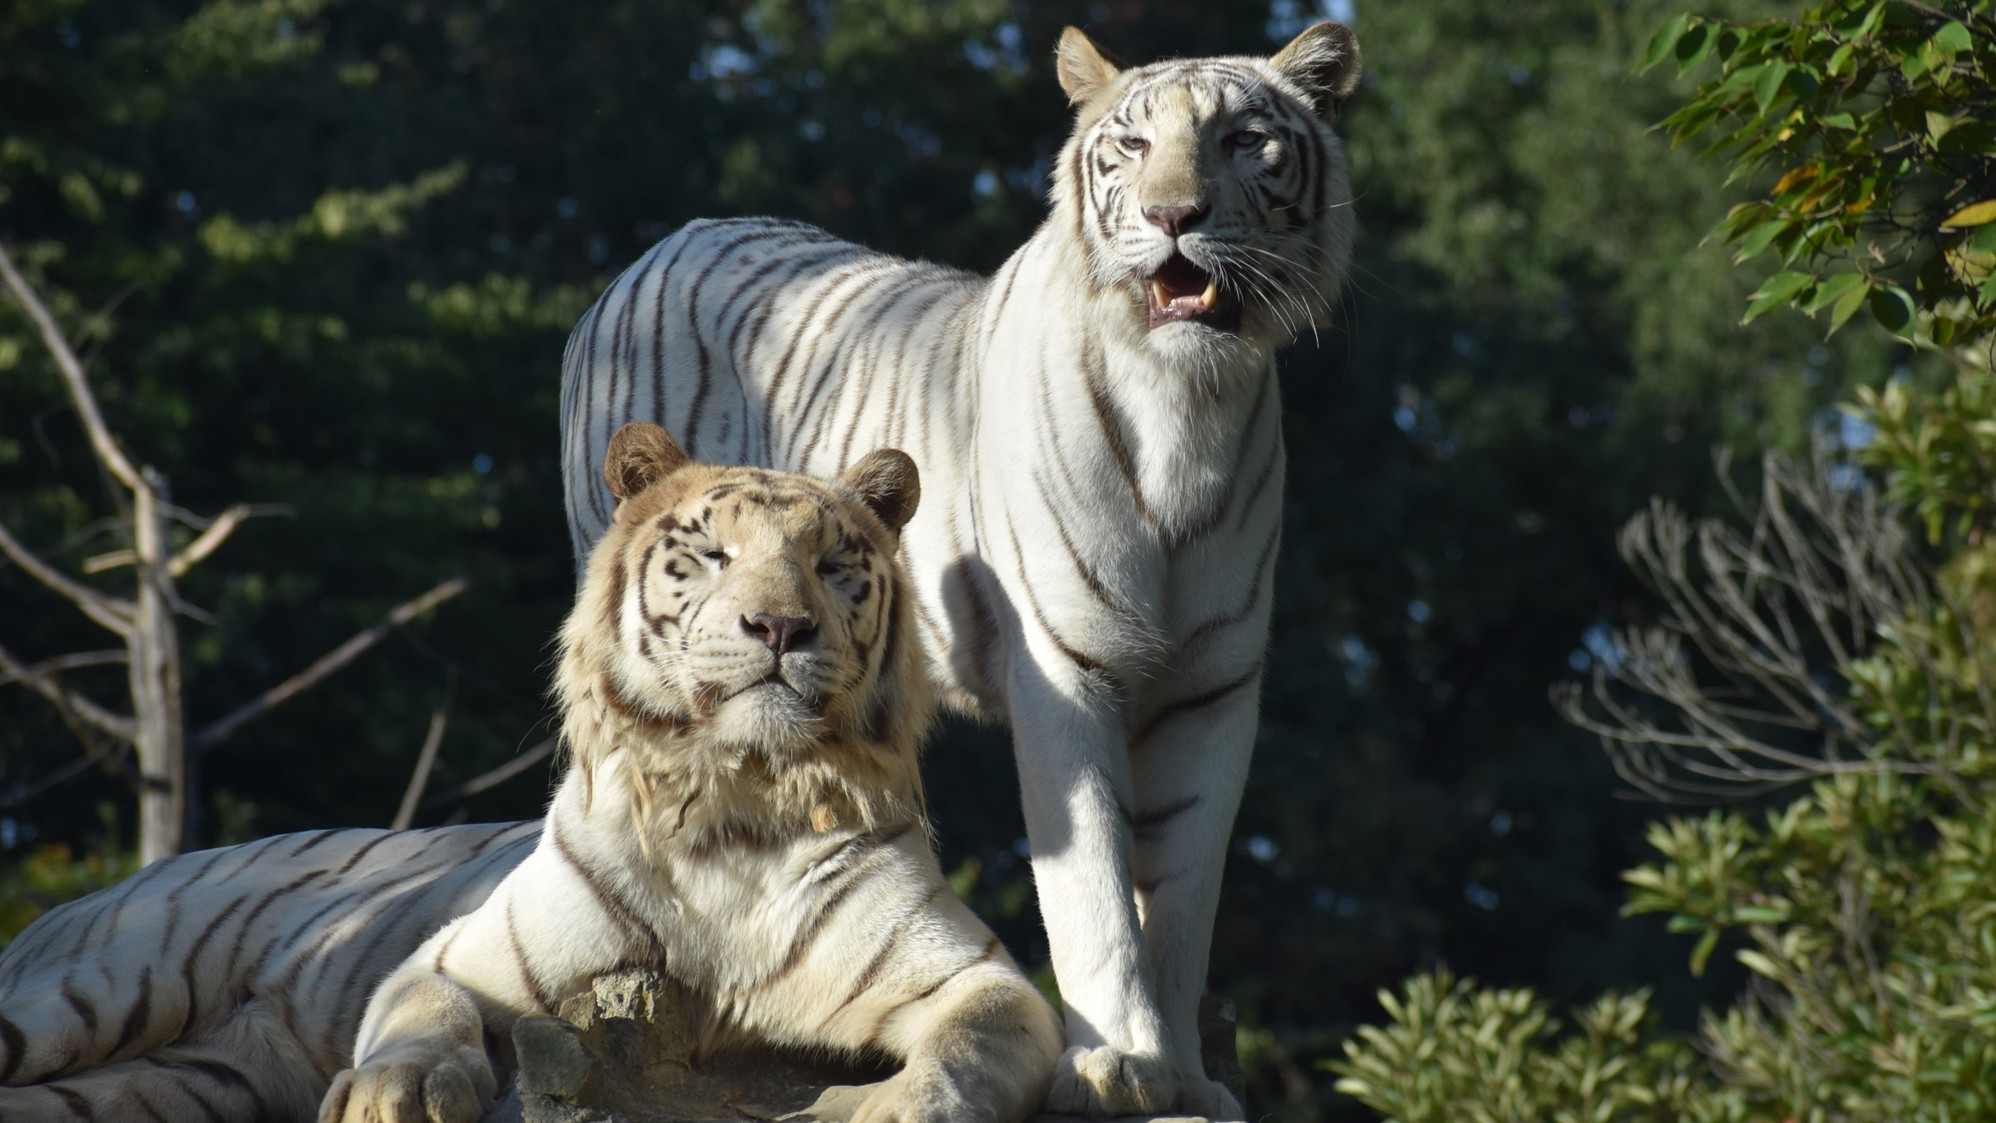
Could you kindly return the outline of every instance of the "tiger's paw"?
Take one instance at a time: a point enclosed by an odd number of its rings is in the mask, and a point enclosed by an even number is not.
[[[1097,1116],[1165,1113],[1177,1108],[1180,1094],[1180,1079],[1175,1067],[1162,1057],[1126,1052],[1108,1046],[1069,1048],[1058,1060],[1046,1106],[1051,1112]]]
[[[1225,1086],[1208,1078],[1202,1073],[1194,1075],[1181,1073],[1181,1088],[1180,1109],[1190,1114],[1200,1116],[1214,1123],[1238,1123],[1246,1118],[1242,1106]]]
[[[496,1101],[496,1080],[482,1052],[475,1057],[465,1055],[470,1050],[458,1050],[456,1055],[437,1056],[390,1055],[355,1069],[344,1070],[335,1078],[319,1110],[319,1123],[476,1123]]]
[[[808,1119],[823,1123],[963,1123],[992,1117],[989,1111],[967,1101],[958,1088],[941,1071],[910,1068],[885,1081],[862,1086],[836,1086],[826,1089],[807,1110],[787,1118]]]

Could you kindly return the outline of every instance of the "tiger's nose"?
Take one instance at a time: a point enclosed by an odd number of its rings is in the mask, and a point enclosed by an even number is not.
[[[765,612],[741,617],[740,625],[744,633],[761,641],[779,656],[809,639],[815,632],[815,622],[806,617],[776,616]]]
[[[1148,221],[1161,228],[1174,238],[1199,222],[1209,213],[1209,207],[1203,204],[1172,206],[1151,206],[1144,208],[1143,214]]]

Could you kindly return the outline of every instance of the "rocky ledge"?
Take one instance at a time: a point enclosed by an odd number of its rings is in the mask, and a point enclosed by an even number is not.
[[[863,1098],[869,1083],[885,1078],[891,1071],[835,1065],[803,1056],[765,1051],[697,1057],[683,994],[678,985],[656,972],[639,969],[609,974],[595,980],[592,991],[565,1000],[557,1017],[531,1016],[517,1022],[513,1034],[519,1065],[514,1087],[485,1123],[731,1123],[847,1117]],[[1208,1072],[1241,1096],[1241,1077],[1235,1054],[1233,1011],[1229,1002],[1209,997],[1201,1011]],[[1032,1123],[1079,1123],[1075,1116],[1039,1115]],[[1147,1123],[1205,1123],[1188,1117],[1164,1117]]]

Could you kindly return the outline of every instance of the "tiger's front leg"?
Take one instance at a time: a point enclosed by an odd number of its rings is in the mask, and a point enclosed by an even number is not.
[[[1228,841],[1246,777],[1257,724],[1260,675],[1258,670],[1191,695],[1207,700],[1203,706],[1177,710],[1142,729],[1131,745],[1135,799],[1132,805],[1135,883],[1145,947],[1157,982],[1160,1007],[1183,1090],[1182,1109],[1215,1120],[1239,1120],[1245,1116],[1231,1093],[1204,1073],[1197,1009],[1205,984]]]
[[[622,951],[608,924],[577,924],[576,917],[595,917],[595,904],[561,858],[560,827],[553,816],[535,851],[506,877],[479,908],[441,929],[389,976],[371,998],[356,1039],[353,1068],[338,1074],[321,1105],[319,1123],[375,1123],[379,1121],[474,1123],[495,1105],[500,1076],[484,1046],[488,1035],[504,1040],[515,1019],[529,1013],[547,1013],[582,980],[614,965]]]
[[[471,994],[454,981],[414,959],[393,975],[370,1003],[356,1055],[356,1066],[337,1075],[319,1111],[320,1123],[352,1123],[386,1121],[417,1123],[475,1123],[496,1100],[497,1078],[483,1045],[484,1020]]]
[[[1053,1111],[1089,1115],[1154,1114],[1176,1109],[1180,1092],[1177,1066],[1171,1056],[1135,906],[1130,827],[1124,813],[1133,794],[1119,707],[1098,671],[1081,667],[1044,633],[1028,634],[1027,652],[1015,659],[1008,697],[1034,877],[1062,999],[1068,1048],[1058,1063],[1046,1106]]]

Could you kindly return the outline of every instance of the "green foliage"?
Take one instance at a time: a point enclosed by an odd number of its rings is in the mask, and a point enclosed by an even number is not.
[[[1803,796],[1761,816],[1735,809],[1657,822],[1648,837],[1659,859],[1626,873],[1629,915],[1663,914],[1671,931],[1699,934],[1689,964],[1698,975],[1721,945],[1752,974],[1752,986],[1731,1008],[1706,1015],[1695,1043],[1654,1030],[1605,1039],[1594,1029],[1603,1009],[1621,1009],[1629,1026],[1641,1025],[1641,999],[1603,998],[1581,1038],[1556,1038],[1536,995],[1416,980],[1401,1002],[1382,1000],[1393,1023],[1346,1043],[1339,1087],[1392,1119],[1650,1118],[1613,1112],[1660,1105],[1661,1119],[1996,1120],[1996,804],[1996,703],[1996,625],[1986,548],[1972,548],[1936,572],[1933,599],[1881,633],[1868,653],[1841,669],[1875,739],[1866,763],[1831,768]],[[1627,1101],[1577,1101],[1574,1050],[1607,1041],[1595,1063]],[[1916,488],[1917,467],[1880,454]],[[1929,434],[1917,419],[1909,432],[1914,448]]]
[[[1975,544],[1985,540],[1996,492],[1996,379],[1971,371],[1937,395],[1915,394],[1902,381],[1889,382],[1882,390],[1860,387],[1853,415],[1873,428],[1872,442],[1859,452],[1862,460],[1884,470],[1888,497],[1919,515],[1931,543],[1939,544],[1947,532],[1960,542]]]
[[[17,861],[0,866],[0,949],[12,941],[25,927],[53,907],[116,883],[136,871],[137,865],[133,855],[116,844],[116,811],[107,803],[96,808],[100,834],[79,848],[67,842],[46,843],[29,848]]]
[[[1762,814],[1738,808],[1656,822],[1648,833],[1655,859],[1625,874],[1628,915],[1663,914],[1669,931],[1696,935],[1689,968],[1699,976],[1722,949],[1749,974],[1748,990],[1687,1039],[1644,1023],[1642,998],[1604,998],[1578,1035],[1558,1037],[1537,995],[1419,979],[1386,1008],[1392,1023],[1346,1043],[1339,1087],[1392,1119],[1647,1118],[1613,1112],[1668,1103],[1659,1118],[1698,1120],[1996,1120],[1996,652],[1996,558],[1986,535],[1996,450],[1996,399],[1985,353],[1993,312],[1982,238],[1996,210],[1978,205],[1996,193],[1989,76],[1996,61],[1996,28],[1987,5],[1837,4],[1775,22],[1674,17],[1649,43],[1646,66],[1674,58],[1685,71],[1714,56],[1724,69],[1666,123],[1680,139],[1714,130],[1736,176],[1778,171],[1769,199],[1737,206],[1720,230],[1742,261],[1771,248],[1785,265],[1749,299],[1747,320],[1781,305],[1829,315],[1832,332],[1867,302],[1887,332],[1954,353],[1956,382],[1933,394],[1897,379],[1880,391],[1860,390],[1849,414],[1864,440],[1857,459],[1881,474],[1887,495],[1923,522],[1942,559],[1925,565],[1926,588],[1845,660],[1816,667],[1818,682],[1840,683],[1862,723],[1859,759],[1823,759],[1805,792]],[[1578,1069],[1562,1058],[1606,1039],[1596,1066],[1623,1103],[1577,1098]],[[1807,665],[1812,657],[1792,635],[1764,634],[1766,652]],[[1620,1010],[1633,1033],[1609,1039],[1596,1030],[1602,1009]],[[1822,573],[1767,573],[1794,587],[1823,581]],[[1408,1073],[1436,1062],[1445,1075],[1422,1080]],[[1818,604],[1833,604],[1837,587],[1812,592]],[[1735,693],[1717,701],[1752,708]]]
[[[1766,197],[1735,205],[1717,229],[1741,262],[1771,251],[1780,267],[1748,300],[1746,321],[1783,306],[1825,317],[1831,333],[1867,305],[1880,325],[1899,337],[1941,347],[1976,340],[1996,325],[1996,30],[1996,3],[1962,0],[1933,5],[1885,0],[1831,0],[1791,18],[1742,21],[1680,14],[1655,33],[1642,60],[1646,69],[1674,59],[1681,74],[1713,58],[1721,70],[1663,123],[1677,142],[1702,136],[1731,163],[1731,178],[1770,177]]]
[[[1443,969],[1408,980],[1399,996],[1382,990],[1377,997],[1393,1022],[1385,1027],[1360,1027],[1357,1039],[1344,1044],[1346,1059],[1326,1066],[1340,1076],[1336,1088],[1401,1123],[1506,1123],[1529,1120],[1550,1123],[1666,1123],[1699,1115],[1708,1093],[1696,1072],[1697,1055],[1677,1041],[1650,1039],[1655,1024],[1647,992],[1605,996],[1575,1016],[1573,1030],[1567,1033],[1544,1001],[1530,990],[1481,988]]]

